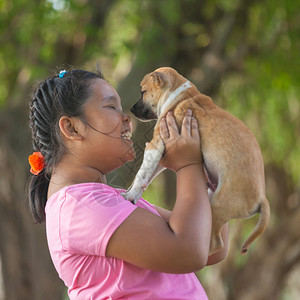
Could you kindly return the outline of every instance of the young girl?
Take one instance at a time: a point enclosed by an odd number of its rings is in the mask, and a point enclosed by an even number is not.
[[[227,249],[227,225],[223,231],[225,246],[221,251],[208,257],[211,231],[211,210],[204,177],[200,152],[200,141],[197,123],[189,111],[185,117],[180,134],[171,112],[160,123],[161,135],[167,148],[160,164],[175,171],[177,176],[177,197],[173,212],[154,206],[142,199],[135,205],[123,198],[120,191],[107,185],[105,175],[136,157],[131,139],[132,124],[129,116],[122,111],[121,99],[114,88],[101,75],[81,70],[61,71],[59,75],[47,79],[38,86],[32,98],[30,115],[34,152],[29,158],[33,175],[29,187],[29,197],[31,212],[38,223],[46,222],[47,239],[51,256],[57,272],[68,288],[69,299],[208,299],[194,272],[209,264],[214,264],[225,257]]]

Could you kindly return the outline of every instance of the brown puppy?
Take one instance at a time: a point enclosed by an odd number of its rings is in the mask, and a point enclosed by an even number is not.
[[[159,127],[159,122],[169,110],[173,111],[178,127],[181,128],[182,121],[187,109],[191,109],[198,122],[201,141],[201,147],[203,158],[204,168],[208,178],[208,185],[211,191],[210,196],[212,211],[212,235],[210,249],[210,255],[224,246],[221,237],[222,226],[232,218],[248,218],[257,213],[261,214],[257,225],[242,247],[242,253],[246,253],[250,244],[264,231],[268,224],[270,215],[270,209],[265,194],[264,166],[260,148],[254,136],[245,124],[238,119],[214,104],[211,98],[200,93],[194,85],[171,68],[160,68],[145,76],[141,83],[141,98],[130,110],[141,120],[146,121],[158,118],[154,131],[153,140],[146,146],[143,163],[130,189],[123,195],[126,199],[136,202],[141,196],[148,184],[164,169],[158,165],[164,151],[164,144],[160,136]]]

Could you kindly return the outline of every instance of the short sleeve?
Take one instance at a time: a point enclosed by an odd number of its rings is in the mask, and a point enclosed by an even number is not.
[[[105,256],[106,248],[110,238],[115,231],[120,225],[137,207],[130,202],[126,200],[114,189],[103,184],[95,183],[73,186],[66,190],[65,199],[61,207],[59,221],[59,233],[63,250],[76,254]]]

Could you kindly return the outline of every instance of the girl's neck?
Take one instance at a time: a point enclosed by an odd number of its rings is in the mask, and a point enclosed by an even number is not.
[[[62,162],[57,165],[53,170],[48,190],[48,199],[53,194],[58,191],[64,187],[72,185],[81,183],[94,182],[102,183],[106,184],[107,183],[105,175],[98,170],[90,167],[84,166],[79,166],[72,164],[67,164],[67,165]]]

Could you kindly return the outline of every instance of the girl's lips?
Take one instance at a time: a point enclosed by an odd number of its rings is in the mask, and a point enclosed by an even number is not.
[[[130,120],[128,124],[130,126],[124,126],[125,128],[121,133],[121,138],[125,140],[131,140],[133,128],[132,123]]]

